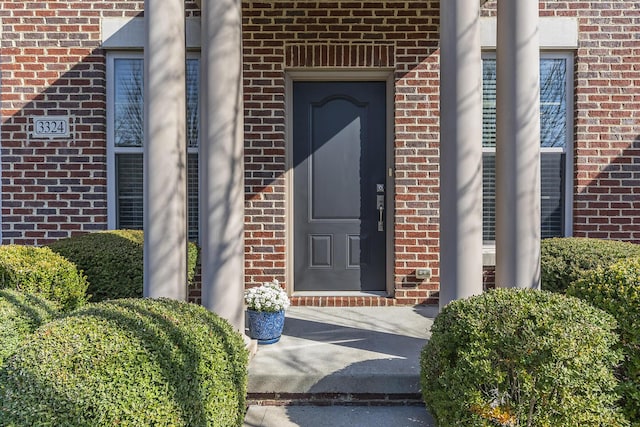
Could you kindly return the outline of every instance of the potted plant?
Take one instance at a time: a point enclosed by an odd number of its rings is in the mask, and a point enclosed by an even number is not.
[[[278,279],[272,282],[267,282],[260,286],[251,288],[245,291],[244,300],[247,307],[247,319],[248,323],[249,337],[258,341],[258,344],[272,344],[278,342],[281,336],[284,324],[285,315],[284,310],[291,304],[285,290],[279,284]]]

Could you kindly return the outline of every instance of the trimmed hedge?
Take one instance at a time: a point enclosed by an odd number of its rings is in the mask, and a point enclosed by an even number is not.
[[[542,289],[557,292],[564,293],[571,282],[577,280],[587,271],[600,266],[606,266],[628,257],[640,257],[640,245],[621,241],[586,238],[551,238],[541,240],[541,275]]]
[[[635,258],[618,262],[605,268],[599,268],[589,272],[581,279],[573,283],[568,289],[568,294],[574,295],[611,314],[616,318],[618,325],[617,331],[621,337],[620,346],[624,354],[624,360],[618,372],[621,382],[619,389],[622,399],[623,410],[634,426],[640,427],[640,259]]]
[[[612,348],[617,341],[614,319],[608,314],[576,298],[543,291],[508,289],[499,289],[465,300],[455,301],[447,305],[436,318],[431,329],[432,335],[421,354],[421,384],[424,401],[440,426],[580,426],[624,426],[628,424],[616,406],[614,368],[620,359],[620,354]]]
[[[40,297],[14,290],[3,289],[0,292],[0,366],[2,366],[5,359],[15,352],[15,351],[39,326],[50,321],[58,315],[59,305]]]
[[[64,256],[73,262],[87,274],[89,284],[88,292],[92,303],[110,299],[129,298],[139,298],[143,296],[143,232],[139,230],[110,230],[71,237],[59,240],[49,245],[52,250]],[[188,281],[194,278],[198,254],[198,249],[196,245],[190,242],[188,246]]]
[[[15,245],[0,246],[0,289],[14,289],[29,293],[35,294],[52,301],[59,302],[64,310],[70,310],[83,305],[86,301],[86,292],[88,284],[85,277],[74,264],[62,256],[45,247],[38,247]]]
[[[38,329],[29,343],[21,347],[7,362],[0,374],[0,419],[8,425],[102,426],[241,426],[244,418],[246,393],[248,356],[242,337],[224,320],[200,306],[171,300],[121,299],[89,305],[62,319],[51,322]]]

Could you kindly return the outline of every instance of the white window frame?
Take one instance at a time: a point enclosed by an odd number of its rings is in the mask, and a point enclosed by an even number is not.
[[[143,59],[143,52],[108,52],[106,56],[106,122],[107,144],[107,223],[108,229],[116,229],[118,216],[117,207],[117,197],[116,154],[123,153],[142,153],[144,147],[115,147],[115,131],[114,127],[115,109],[115,61],[119,59]]]
[[[144,147],[116,147],[115,142],[114,115],[115,117],[115,61],[119,59],[137,59],[144,60],[144,56],[143,51],[108,51],[106,57],[106,111],[107,173],[107,225],[108,229],[116,229],[118,222],[117,199],[116,188],[117,190],[116,155],[129,153],[136,154],[143,154]],[[199,154],[199,148],[200,144],[196,147],[187,147],[188,154]],[[199,52],[187,52],[187,59],[201,58]],[[198,198],[200,199],[201,195],[199,189]]]
[[[564,205],[564,222],[563,226],[564,232],[564,237],[571,237],[573,233],[573,198],[574,178],[573,174],[574,168],[574,104],[573,100],[574,96],[574,57],[573,52],[567,51],[542,51],[540,54],[540,59],[562,59],[566,61],[566,117],[567,121],[566,126],[566,143],[565,147],[540,147],[540,152],[553,153],[561,153],[565,154]],[[483,242],[483,248],[485,265],[495,265],[495,241],[493,242]],[[496,55],[493,51],[487,51],[482,54],[482,59],[495,59]],[[495,147],[483,147],[483,153],[495,153]]]

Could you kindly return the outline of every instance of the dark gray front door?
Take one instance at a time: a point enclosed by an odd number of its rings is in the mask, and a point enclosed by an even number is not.
[[[386,156],[386,86],[384,82],[295,82],[294,86],[293,125],[294,191],[294,247],[295,291],[385,291],[385,212],[378,209],[379,205],[384,208]]]

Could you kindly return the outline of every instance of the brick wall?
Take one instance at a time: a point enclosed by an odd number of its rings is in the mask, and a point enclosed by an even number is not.
[[[332,69],[389,66],[395,69],[395,205],[394,278],[398,302],[434,301],[439,280],[438,175],[439,105],[438,2],[313,2],[265,1],[245,4],[245,72],[247,92],[247,148],[248,152],[247,195],[247,237],[252,241],[247,247],[247,283],[256,283],[275,277],[284,280],[285,245],[284,148],[284,67],[328,67]],[[574,191],[574,235],[640,241],[638,209],[638,146],[640,142],[640,50],[638,39],[640,11],[625,0],[614,1],[568,2],[540,1],[540,16],[578,17],[579,23],[579,48],[575,54]],[[414,277],[415,267],[431,266],[434,274],[430,281],[421,282]],[[346,304],[341,298],[321,300],[316,298],[302,303],[329,305]],[[495,15],[495,1],[489,1],[483,7],[483,16]],[[486,286],[492,286],[493,270],[488,268],[483,279]],[[382,49],[384,54],[359,54],[370,46]],[[362,304],[384,304],[372,300]]]
[[[392,69],[395,82],[395,207],[394,276],[397,303],[435,302],[432,293],[437,290],[439,238],[438,229],[438,91],[438,1],[371,2],[367,1],[332,2],[296,2],[275,0],[259,2],[246,2],[244,10],[245,103],[247,232],[246,266],[247,282],[251,284],[277,278],[284,283],[286,254],[285,241],[285,69]],[[310,298],[296,302],[324,305],[381,305],[389,302],[380,299]],[[432,267],[433,276],[428,282],[415,279],[415,268]]]
[[[575,176],[576,184],[574,211],[574,235],[587,237],[629,240],[640,242],[640,19],[640,9],[636,2],[621,1],[594,1],[586,3],[578,3],[581,7],[574,11],[580,16],[580,45],[577,53],[575,82],[576,118]]]
[[[12,243],[41,245],[73,234],[107,229],[106,186],[105,53],[101,48],[100,22],[103,17],[130,17],[139,15],[143,9],[143,1],[55,0],[30,2],[2,0],[0,10],[2,26],[0,61],[2,83],[1,102],[2,240],[4,244]],[[31,116],[68,115],[71,119],[69,138],[31,139]],[[195,2],[188,2],[188,10],[195,10]]]
[[[581,237],[627,240],[640,243],[640,141],[640,38],[640,10],[635,2],[624,0],[608,1],[540,1],[540,16],[577,17],[579,22],[579,46],[575,56],[574,93],[575,124],[574,129],[574,182],[573,235]],[[495,9],[495,0],[485,4],[487,16]]]
[[[104,11],[92,9],[96,2],[26,2],[4,1],[0,12],[2,19],[2,49],[0,58],[2,70],[2,231],[3,243],[42,244],[74,232],[95,230],[106,227],[105,128],[104,118],[105,104],[104,84],[105,78],[104,58],[96,49],[100,42],[100,16]],[[41,140],[30,139],[30,115],[67,115],[71,117],[71,137],[67,139]],[[110,12],[114,14],[114,5],[105,4]],[[116,12],[123,16],[127,12]]]
[[[394,279],[398,303],[435,302],[439,278],[438,173],[439,109],[438,1],[316,1],[267,0],[244,2],[246,209],[246,283],[250,285],[275,278],[284,282],[286,257],[285,136],[285,69],[392,69],[395,85],[394,131],[395,193]],[[143,9],[143,1],[54,0],[35,2],[1,1],[2,31],[0,58],[2,77],[2,243],[42,244],[71,234],[106,228],[105,53],[100,48],[100,18],[138,16]],[[609,238],[640,241],[640,177],[640,39],[640,10],[629,0],[595,1],[541,1],[541,16],[573,16],[579,18],[580,38],[575,58],[574,235]],[[69,139],[37,140],[29,138],[31,115],[70,115],[72,135]],[[390,301],[372,299],[360,302],[335,298],[296,302],[328,305],[363,304],[386,304]],[[416,267],[432,267],[433,278],[423,282],[414,277]],[[493,15],[496,1],[489,1],[483,8],[483,15]],[[190,13],[198,14],[193,2],[188,2]]]

